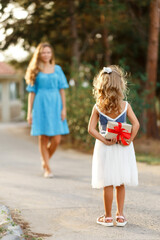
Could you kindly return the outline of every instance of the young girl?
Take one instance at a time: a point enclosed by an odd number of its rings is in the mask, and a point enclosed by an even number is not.
[[[134,186],[138,185],[138,176],[135,155],[133,144],[132,142],[137,134],[139,127],[139,123],[129,103],[123,100],[126,92],[126,82],[124,72],[120,67],[113,65],[109,67],[104,67],[94,80],[94,95],[96,100],[96,104],[93,108],[89,124],[88,130],[91,135],[96,138],[93,156],[92,169],[92,188],[103,188],[103,193],[105,214],[97,219],[97,223],[106,226],[113,226],[112,210],[113,192],[114,186],[116,190],[116,201],[117,205],[116,220],[116,226],[125,226],[127,222],[123,212],[125,196],[125,185]],[[132,124],[132,133],[127,146],[122,145],[121,141],[117,142],[116,138],[111,140],[108,140],[103,137],[103,132],[105,131],[108,121],[120,122],[122,123],[126,122],[126,115]],[[99,133],[96,129],[97,123],[99,120]]]
[[[35,136],[39,136],[39,146],[42,159],[42,166],[44,170],[44,177],[48,178],[53,176],[53,175],[49,166],[49,160],[52,156],[60,142],[61,138],[61,135],[70,133],[69,131],[66,119],[66,111],[65,94],[64,89],[69,87],[65,76],[60,66],[55,64],[53,52],[51,45],[48,43],[40,43],[36,49],[30,62],[25,76],[26,81],[28,85],[26,90],[29,92],[28,99],[28,110],[27,119],[29,124],[32,124],[31,135]]]

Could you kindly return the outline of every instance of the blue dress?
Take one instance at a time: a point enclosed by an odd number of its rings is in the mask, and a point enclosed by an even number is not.
[[[69,132],[68,126],[67,124],[67,120],[62,121],[61,116],[62,105],[62,101],[59,89],[64,89],[69,87],[67,81],[67,80],[60,66],[59,65],[55,65],[53,73],[47,73],[39,72],[36,77],[34,86],[28,85],[26,89],[29,92],[34,92],[35,96],[32,111],[32,120],[31,135],[35,136],[42,135],[51,136],[68,134]]]

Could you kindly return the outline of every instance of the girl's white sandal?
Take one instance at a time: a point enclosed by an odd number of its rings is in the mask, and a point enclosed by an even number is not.
[[[124,216],[116,216],[116,226],[120,227],[124,227],[127,223],[127,221]],[[123,222],[119,222],[118,219],[123,219],[124,221]]]
[[[113,226],[113,218],[111,217],[105,217],[105,215],[102,216],[98,218],[97,219],[97,223],[101,225],[109,227]],[[106,222],[106,220],[112,220],[112,222]],[[102,220],[104,221],[99,221],[100,218],[104,219]]]

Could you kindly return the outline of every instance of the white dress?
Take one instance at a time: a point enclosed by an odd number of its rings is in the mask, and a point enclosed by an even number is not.
[[[110,146],[105,145],[105,144],[98,140],[96,140],[94,150],[92,164],[92,188],[101,188],[112,185],[115,186],[119,186],[122,184],[132,186],[138,185],[138,174],[135,155],[134,147],[132,141],[129,146],[123,146],[119,144],[115,144]],[[106,127],[108,121],[114,121],[123,123],[126,122],[126,115],[128,103],[126,101],[126,105],[124,110],[117,118],[113,119],[104,114],[100,111],[96,105],[95,106],[99,113],[99,130],[102,135]]]

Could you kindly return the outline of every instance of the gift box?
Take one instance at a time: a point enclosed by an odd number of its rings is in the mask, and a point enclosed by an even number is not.
[[[109,140],[110,139],[117,138],[117,141],[121,141],[123,145],[128,145],[127,140],[130,139],[131,134],[132,126],[131,124],[123,123],[118,122],[108,121],[105,135],[105,138]]]

